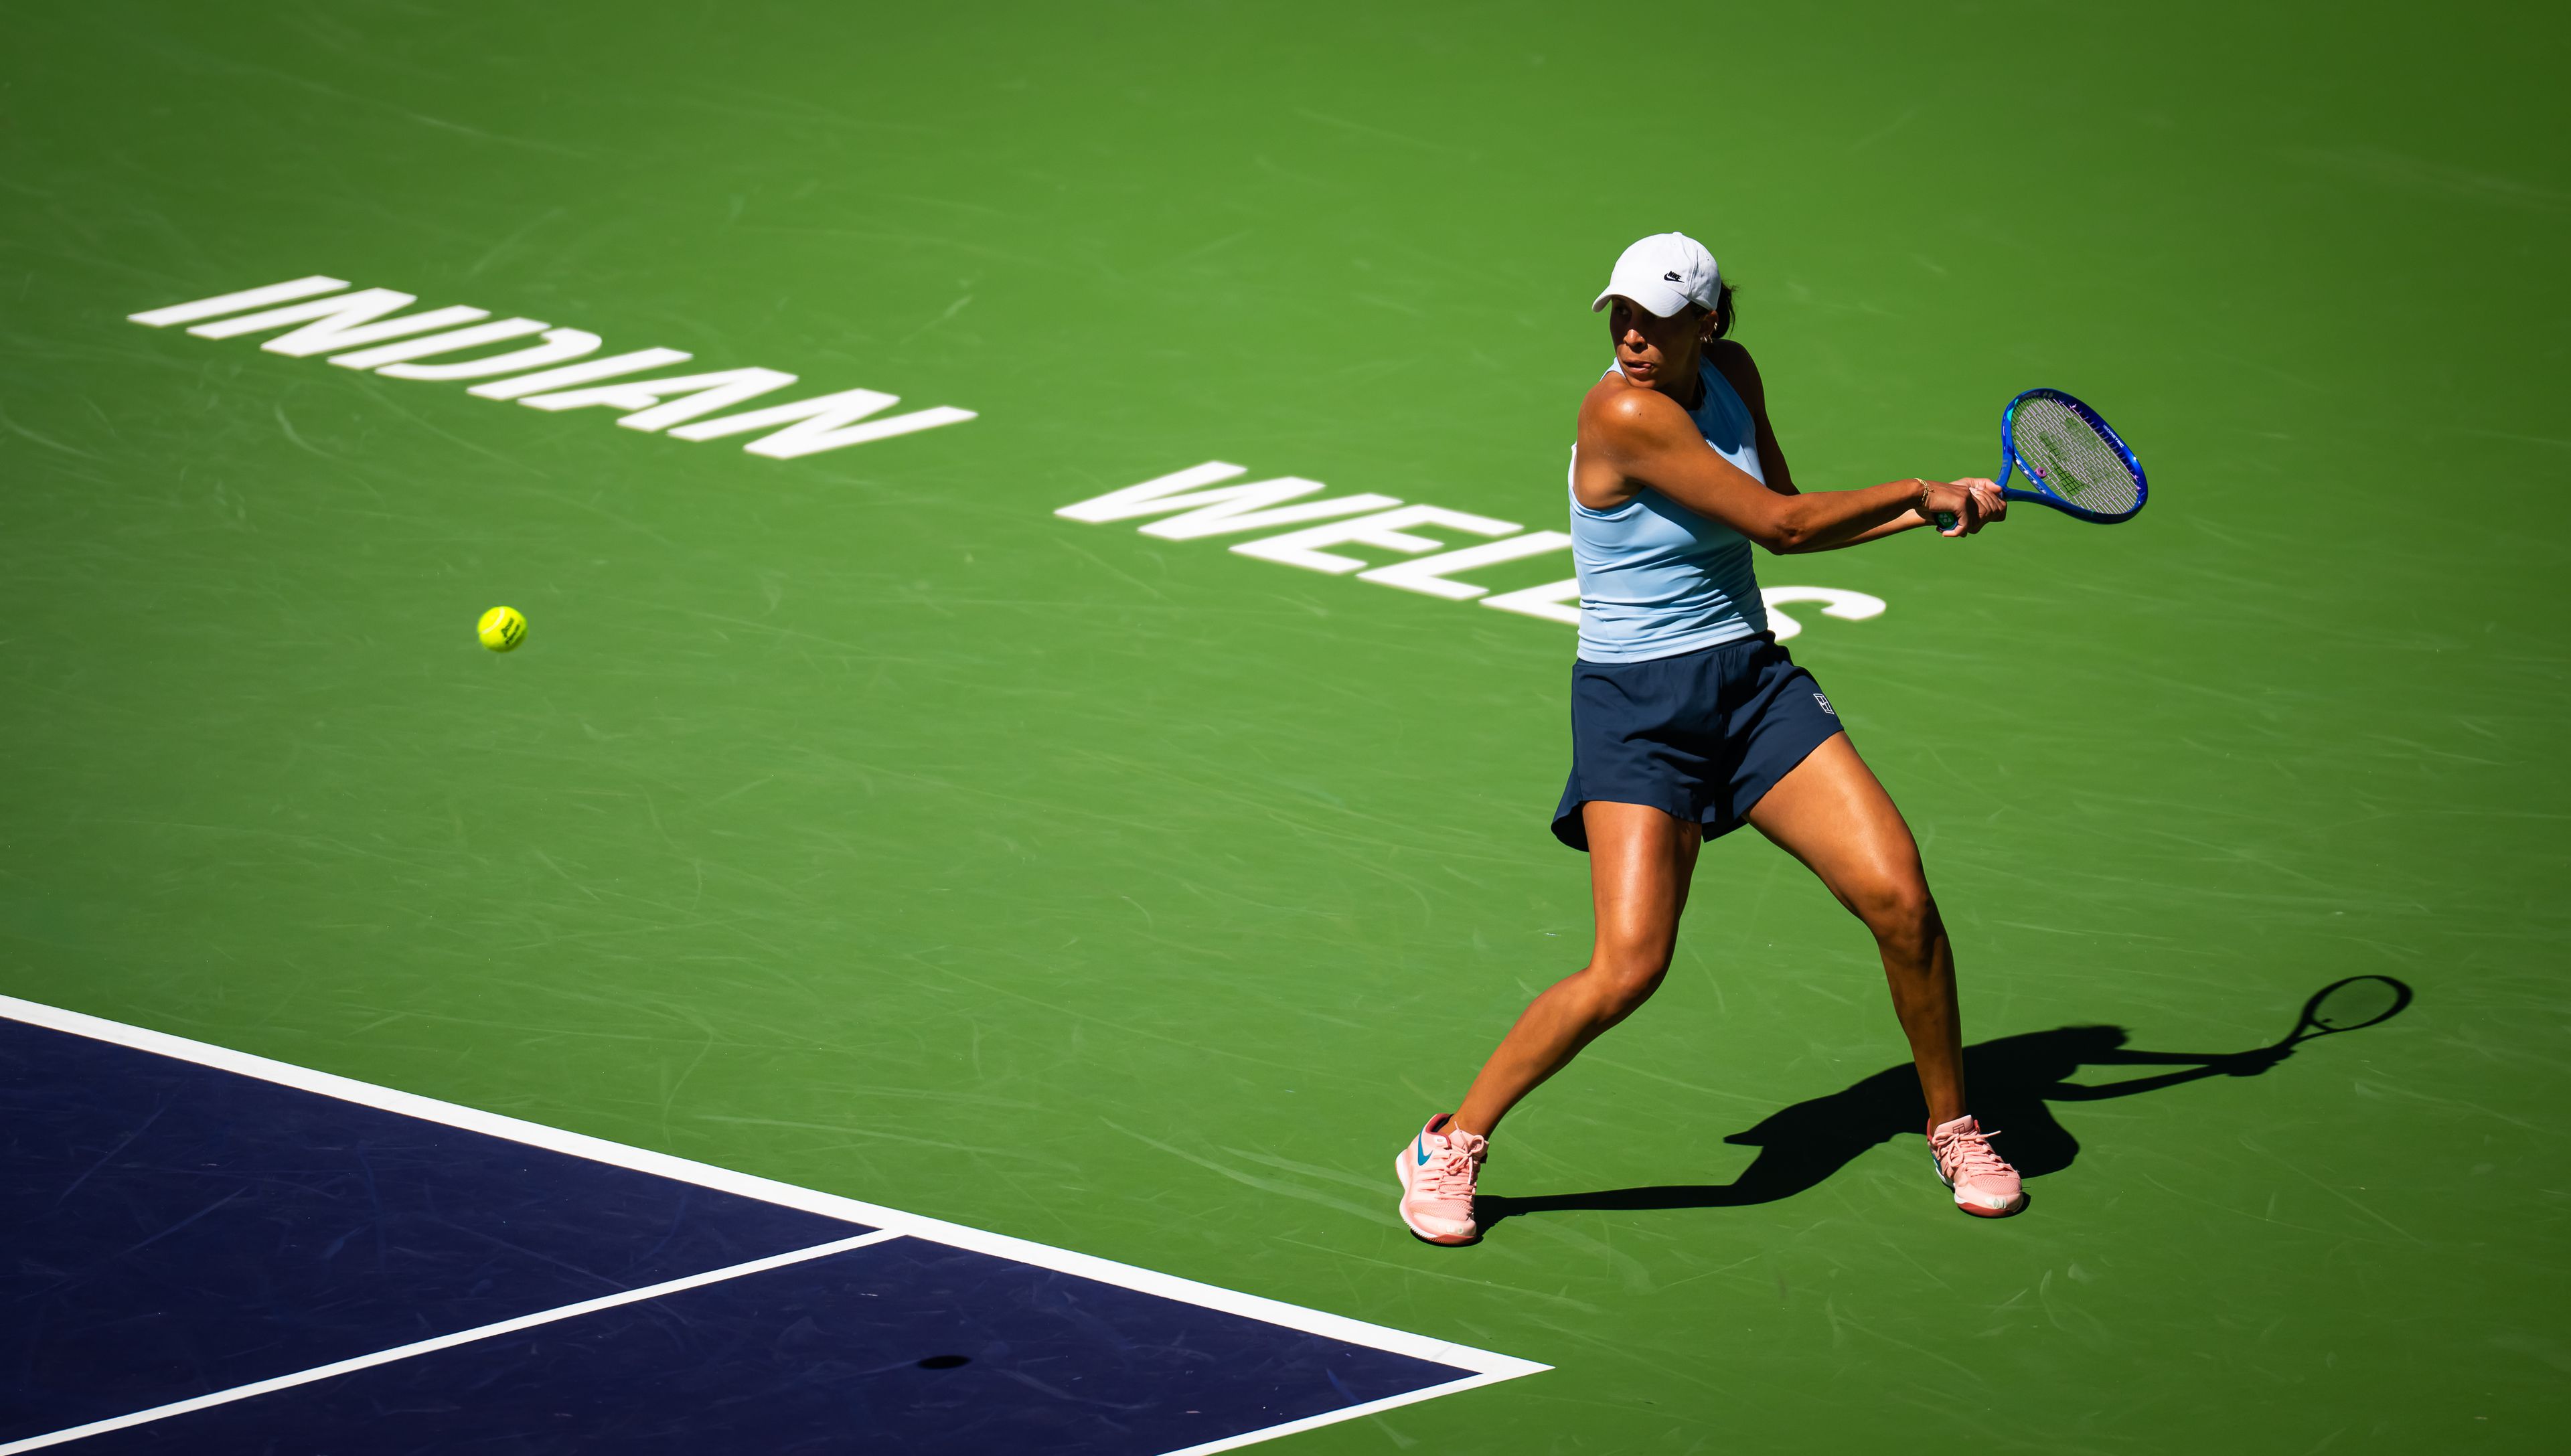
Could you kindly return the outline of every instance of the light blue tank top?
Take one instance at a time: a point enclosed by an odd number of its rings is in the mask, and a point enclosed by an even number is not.
[[[1674,656],[1756,635],[1769,629],[1747,539],[1717,520],[1695,513],[1647,485],[1627,504],[1611,512],[1592,511],[1570,497],[1570,531],[1581,594],[1578,656],[1583,661],[1609,663],[1642,661]],[[1709,446],[1737,467],[1765,484],[1752,415],[1729,381],[1701,360],[1702,398],[1690,414]]]

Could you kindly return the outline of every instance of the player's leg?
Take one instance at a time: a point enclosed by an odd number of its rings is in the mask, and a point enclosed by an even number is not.
[[[1586,965],[1544,991],[1525,1009],[1475,1079],[1453,1121],[1457,1128],[1486,1138],[1517,1102],[1569,1062],[1583,1047],[1628,1016],[1657,989],[1666,973],[1701,842],[1701,826],[1647,805],[1592,800],[1581,809],[1590,847],[1595,925],[1592,953]]]
[[[1844,734],[1833,734],[1764,794],[1746,815],[1750,823],[1812,870],[1839,901],[1864,922],[1877,941],[1897,1016],[1910,1042],[1929,1115],[1939,1123],[1965,1114],[1960,1034],[1951,950],[1913,838],[1897,808]]]
[[[1666,971],[1701,839],[1700,825],[1646,805],[1592,800],[1580,808],[1591,854],[1596,931],[1590,963],[1540,994],[1521,1015],[1477,1076],[1460,1111],[1432,1118],[1396,1157],[1400,1215],[1415,1235],[1432,1243],[1461,1244],[1479,1237],[1472,1201],[1487,1136],[1511,1107],[1653,994]]]
[[[1991,1152],[1968,1114],[1952,948],[1924,874],[1915,841],[1895,805],[1844,734],[1833,734],[1761,796],[1746,814],[1749,822],[1815,872],[1836,898],[1866,924],[1877,943],[1895,1010],[1911,1048],[1941,1175],[1955,1188],[1958,1206],[1985,1214],[2013,1212],[2023,1202],[2016,1175]]]

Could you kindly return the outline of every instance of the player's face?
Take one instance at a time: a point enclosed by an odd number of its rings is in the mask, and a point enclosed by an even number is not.
[[[1663,318],[1619,295],[1611,299],[1606,312],[1619,366],[1631,381],[1656,387],[1665,376],[1683,381],[1691,376],[1697,353],[1698,321],[1686,310],[1675,316]]]

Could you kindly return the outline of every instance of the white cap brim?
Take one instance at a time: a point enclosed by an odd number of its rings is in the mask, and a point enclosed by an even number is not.
[[[1593,302],[1593,312],[1602,311],[1612,297],[1624,296],[1659,317],[1671,317],[1681,312],[1691,300],[1684,291],[1655,276],[1634,279],[1612,278],[1609,287],[1600,293]]]

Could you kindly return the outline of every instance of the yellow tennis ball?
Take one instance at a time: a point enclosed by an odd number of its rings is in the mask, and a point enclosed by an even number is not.
[[[499,605],[483,614],[477,626],[477,633],[483,646],[495,653],[509,652],[520,644],[527,631],[526,619],[514,608]]]

